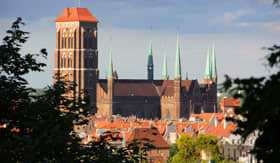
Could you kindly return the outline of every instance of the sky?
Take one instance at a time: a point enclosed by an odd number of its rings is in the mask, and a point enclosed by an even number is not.
[[[218,79],[219,83],[223,82],[225,73],[232,77],[244,78],[253,76],[257,77],[271,73],[265,65],[265,55],[269,53],[262,47],[268,47],[279,43],[280,25],[280,8],[272,7],[272,0],[213,0],[209,1],[203,0],[80,0],[80,7],[87,8],[100,22],[98,25],[98,39],[99,61],[100,78],[105,78],[108,67],[109,50],[112,49],[114,67],[118,73],[120,79],[147,79],[147,74],[146,70],[148,55],[149,41],[152,40],[153,48],[155,79],[160,79],[162,69],[163,57],[167,55],[168,69],[169,76],[173,79],[176,48],[176,43],[177,35],[179,36],[181,51],[182,78],[185,79],[187,73],[189,79],[196,79],[202,82],[204,74],[205,68],[207,49],[215,44],[217,65]],[[58,17],[67,7],[78,7],[78,0],[1,0],[0,11],[0,37],[2,39],[6,31],[17,17],[22,17],[26,25],[23,30],[30,32],[29,39],[21,51],[24,53],[37,53],[42,48],[46,48],[49,54],[46,60],[42,60],[48,64],[44,72],[29,73],[26,77],[33,88],[42,88],[53,83],[52,79],[54,64],[55,38],[55,24],[54,19]]]

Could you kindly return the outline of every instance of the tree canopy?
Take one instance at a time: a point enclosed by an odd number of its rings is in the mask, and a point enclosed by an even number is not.
[[[240,109],[235,110],[236,114],[241,115],[242,119],[235,120],[230,119],[238,123],[238,127],[235,133],[242,135],[244,142],[248,135],[258,130],[258,136],[255,143],[254,148],[252,151],[256,156],[258,160],[262,160],[265,162],[280,162],[279,156],[280,152],[280,133],[275,131],[280,130],[279,122],[280,118],[279,114],[280,110],[279,91],[280,93],[280,73],[279,69],[280,57],[280,46],[275,45],[270,48],[266,49],[271,52],[267,57],[267,65],[271,70],[271,75],[260,77],[254,77],[242,79],[238,78],[232,79],[226,75],[227,80],[224,83],[225,89],[230,91],[233,95],[234,98],[238,98],[243,100],[243,103]]]
[[[200,134],[195,138],[192,137],[185,134],[182,134],[176,141],[179,150],[172,158],[172,162],[198,162],[202,161],[211,160],[217,162],[222,162],[223,160],[222,154],[222,150],[221,146],[217,137],[209,135]],[[202,155],[205,154],[204,156]],[[205,157],[207,158],[202,158]]]

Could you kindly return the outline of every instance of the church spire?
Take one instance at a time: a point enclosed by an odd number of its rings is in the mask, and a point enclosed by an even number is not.
[[[167,64],[167,58],[168,57],[164,56],[163,68],[162,73],[162,78],[163,80],[167,80],[168,79],[168,75]]]
[[[153,80],[153,63],[152,48],[152,43],[150,40],[149,51],[148,60],[147,69],[148,75],[147,73],[148,80]]]
[[[108,69],[109,67],[108,74],[107,78],[109,79],[113,79],[113,68],[112,55],[112,50],[110,50],[109,59],[109,65]]]
[[[211,75],[213,82],[217,83],[217,74],[216,59],[215,50],[215,46],[213,43],[212,52],[212,66],[211,64],[212,72],[211,70],[212,75]]]
[[[175,77],[180,78],[181,78],[181,68],[180,55],[180,51],[179,40],[177,36],[177,40],[176,55],[175,70],[174,77],[177,78]]]
[[[209,49],[208,47],[207,56],[206,65],[204,79],[211,79],[211,70],[210,55]]]
[[[217,78],[217,74],[216,63],[215,50],[215,46],[213,43],[212,52],[212,63],[211,67],[212,69],[211,74],[212,72],[211,77],[213,78]]]

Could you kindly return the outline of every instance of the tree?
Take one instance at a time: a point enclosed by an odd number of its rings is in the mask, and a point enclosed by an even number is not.
[[[2,162],[95,162],[104,162],[101,160],[121,160],[121,162],[127,162],[123,148],[119,150],[111,148],[108,144],[103,141],[92,143],[89,145],[84,145],[80,144],[80,139],[73,130],[73,126],[87,123],[85,116],[88,116],[87,103],[88,105],[88,98],[78,99],[64,95],[74,90],[75,84],[63,80],[59,80],[52,86],[47,87],[41,94],[35,95],[35,89],[28,87],[28,82],[23,76],[32,71],[43,71],[43,67],[47,65],[36,60],[40,57],[46,58],[47,52],[43,48],[39,54],[22,54],[21,49],[28,37],[28,33],[19,29],[24,24],[19,17],[13,24],[10,30],[7,31],[7,35],[3,40],[3,44],[0,45],[0,106],[1,110],[0,115],[0,158]]]
[[[280,133],[277,132],[280,128],[279,124],[280,120],[279,111],[280,113],[280,103],[279,99],[280,85],[280,71],[278,70],[280,61],[280,46],[273,45],[275,46],[267,49],[272,53],[267,56],[268,67],[275,73],[268,76],[259,77],[259,78],[254,77],[242,79],[236,78],[237,79],[232,79],[226,75],[226,80],[224,84],[225,89],[228,90],[232,93],[234,98],[239,98],[243,100],[243,104],[239,110],[235,110],[236,114],[241,115],[242,119],[235,120],[229,119],[238,123],[238,127],[235,133],[241,135],[244,142],[248,135],[258,130],[258,136],[255,143],[252,153],[256,154],[257,159],[266,162],[279,162],[280,160],[279,156],[280,152],[280,139],[279,141]]]
[[[172,144],[170,148],[169,157],[169,162],[171,162],[173,157],[173,156],[177,154],[179,150],[177,146],[177,144]]]
[[[210,160],[215,161],[213,162],[218,162],[223,160],[222,153],[222,147],[219,141],[218,137],[210,135],[199,134],[197,138],[196,139],[196,145],[200,152],[204,152]]]
[[[172,161],[173,163],[182,162],[198,162],[200,158],[200,154],[196,147],[194,139],[192,137],[185,134],[183,134],[176,140],[177,146],[179,150],[175,156],[173,156]]]
[[[222,155],[222,148],[218,138],[214,136],[209,135],[199,134],[196,138],[192,138],[192,137],[185,134],[182,134],[179,139],[176,140],[177,146],[179,150],[172,158],[172,162],[187,162],[185,163],[192,162],[204,162],[208,161],[219,162],[226,162],[228,161],[224,159]]]
[[[279,69],[280,57],[280,46],[274,45],[271,47],[266,49],[271,53],[267,55],[266,60],[268,69],[270,69],[272,73],[270,75],[261,77],[254,77],[241,79],[239,78],[233,79],[228,76],[223,84],[225,90],[230,91],[232,95],[236,98],[243,100],[242,107],[234,112],[243,118],[237,120],[229,118],[229,120],[234,121],[238,124],[238,128],[234,133],[242,136],[244,143],[249,135],[257,131],[258,135],[251,153],[255,154],[257,159],[266,162],[280,162],[279,153],[280,155],[280,139],[279,141],[280,134],[279,132],[280,126],[278,125],[280,118],[279,114],[280,110],[280,102],[278,97],[280,89],[280,73]],[[279,7],[279,0],[274,0],[272,5]]]
[[[133,139],[133,141],[129,143],[127,147],[129,152],[129,159],[133,162],[141,162],[139,163],[149,162],[147,161],[148,157],[148,154],[149,150],[153,149],[156,147],[152,144],[152,140],[151,140],[147,138],[142,138],[144,139]]]

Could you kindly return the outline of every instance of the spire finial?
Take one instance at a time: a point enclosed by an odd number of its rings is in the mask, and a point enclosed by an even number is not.
[[[112,55],[112,49],[110,49],[109,60],[109,64],[108,77],[107,75],[108,79],[113,79],[113,68]]]
[[[179,35],[177,35],[177,40],[176,55],[175,70],[174,77],[181,77],[181,69],[180,56],[180,52],[179,39]]]
[[[212,73],[211,77],[214,78],[218,77],[217,76],[216,64],[215,49],[215,45],[213,42],[212,53],[212,62],[211,69],[212,67],[211,73]]]
[[[162,74],[162,78],[163,80],[167,80],[168,79],[168,75],[167,64],[167,58],[168,57],[164,56],[163,69]]]

